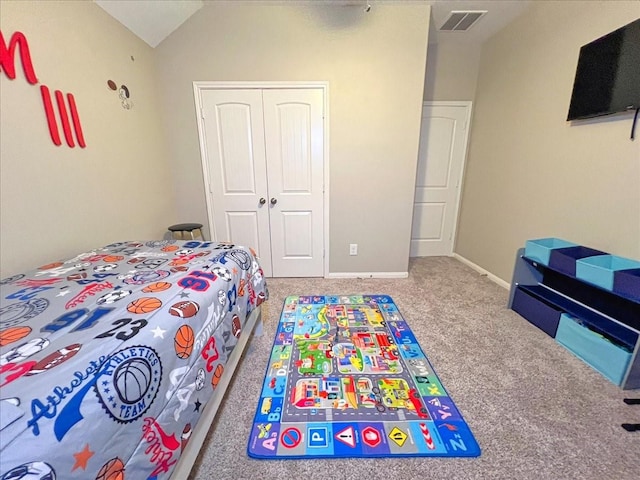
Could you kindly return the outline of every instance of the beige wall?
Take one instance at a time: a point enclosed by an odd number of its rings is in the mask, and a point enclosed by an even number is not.
[[[11,80],[0,72],[0,254],[1,278],[6,276],[116,241],[161,238],[175,217],[166,150],[159,120],[153,65],[153,50],[91,2],[67,1],[1,1],[0,27],[7,43],[14,31],[24,32],[28,42],[39,85],[27,84],[18,58],[16,65],[16,80]],[[40,93],[40,84],[47,85],[52,92],[74,93],[87,147],[68,148],[63,138],[61,147],[53,144],[48,130]],[[128,85],[135,107],[127,111],[121,107],[117,93],[107,88],[107,79]]]
[[[478,82],[456,252],[506,281],[510,281],[516,249],[532,238],[557,237],[623,256],[640,258],[640,142],[629,140],[632,114],[579,122],[565,122],[580,46],[640,17],[640,4],[636,1],[540,1],[484,45]]]
[[[429,44],[424,90],[424,101],[472,101],[475,96],[481,53],[481,44],[464,43],[456,41],[442,41],[438,44],[434,43]]]
[[[192,81],[328,81],[330,102],[330,272],[407,272],[412,209],[427,44],[430,7],[423,4],[379,4],[367,15],[360,6],[343,7],[334,5],[270,6],[254,2],[249,6],[211,2],[198,12],[156,48],[157,60],[165,123],[171,148],[172,178],[177,188],[177,207],[183,220],[206,223],[206,210],[192,86]],[[348,256],[349,243],[359,243],[359,256]]]

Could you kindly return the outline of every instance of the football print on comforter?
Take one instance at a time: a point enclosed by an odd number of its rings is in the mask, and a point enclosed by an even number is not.
[[[227,360],[239,338],[248,315],[268,297],[263,274],[253,251],[244,247],[208,242],[166,240],[146,242],[121,242],[5,279],[0,284],[0,480],[76,478],[88,479],[169,478],[203,410],[215,390]]]

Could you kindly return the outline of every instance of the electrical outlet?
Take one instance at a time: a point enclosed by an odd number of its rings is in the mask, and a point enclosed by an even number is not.
[[[349,253],[352,257],[353,256],[358,254],[358,245],[356,244],[350,244]]]

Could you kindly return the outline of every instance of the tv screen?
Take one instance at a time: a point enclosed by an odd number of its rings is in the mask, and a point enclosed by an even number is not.
[[[583,46],[580,51],[567,120],[581,119],[616,113],[640,108],[640,19],[633,22]]]

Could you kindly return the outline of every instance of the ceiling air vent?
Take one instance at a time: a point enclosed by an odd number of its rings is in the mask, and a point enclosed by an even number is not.
[[[450,15],[439,29],[441,31],[466,31],[480,19],[480,18],[488,12],[486,11],[452,11]]]

